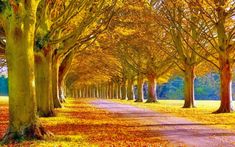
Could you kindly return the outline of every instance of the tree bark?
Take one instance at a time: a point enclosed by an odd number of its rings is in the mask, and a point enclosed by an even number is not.
[[[60,82],[60,79],[58,84],[59,94],[59,98],[60,102],[65,102],[65,98],[66,96],[64,88],[65,89],[64,79],[62,80]]]
[[[24,139],[41,139],[46,132],[39,123],[36,113],[37,109],[35,87],[34,59],[34,33],[35,29],[36,17],[37,2],[33,1],[29,1],[28,4],[30,6],[22,6],[19,13],[14,12],[18,14],[7,15],[6,22],[7,20],[6,33],[7,42],[6,47],[6,55],[8,67],[8,75],[9,97],[9,125],[8,130],[4,136],[2,142],[3,144],[18,142]]]
[[[108,97],[106,98],[111,99],[111,94],[112,88],[111,87],[111,83],[108,83],[107,87],[108,91],[107,92],[108,94],[107,95]]]
[[[137,84],[137,100],[136,98],[135,102],[143,102],[143,79],[142,75],[139,75],[137,81],[138,79]]]
[[[102,98],[103,100],[104,96],[104,87],[102,83],[100,86],[100,91],[99,98]]]
[[[85,96],[84,92],[85,94],[85,89],[82,85],[81,90],[81,98],[84,98]]]
[[[193,65],[186,65],[185,67],[184,78],[185,76],[184,92],[184,98],[185,96],[184,100],[185,100],[183,108],[190,108],[195,107],[195,105],[194,100],[195,102],[194,88],[195,72],[195,66]]]
[[[121,99],[121,86],[119,82],[117,84],[117,99]]]
[[[155,79],[155,75],[149,75],[147,76],[148,80],[148,98],[146,102],[148,103],[152,103],[156,102],[157,99],[156,94],[156,86]]]
[[[52,75],[52,88],[53,96],[52,94],[53,98],[54,108],[62,108],[61,102],[60,102],[59,98],[59,94],[58,81],[58,69],[59,71],[58,67],[59,68],[58,66],[57,59],[54,59],[52,65],[52,72],[53,70]]]
[[[124,79],[121,84],[121,98],[122,100],[126,100],[127,94],[126,81],[125,79]]]
[[[65,97],[66,97],[64,92],[65,86],[64,81],[65,83],[65,79],[68,73],[71,66],[72,61],[73,59],[74,53],[72,52],[70,53],[64,58],[63,59],[63,60],[59,67],[58,80],[59,94],[59,98],[61,102],[64,102],[65,101]]]
[[[228,113],[234,111],[234,109],[232,103],[232,71],[231,64],[228,59],[224,59],[224,57],[220,56],[220,89],[221,101],[219,109],[215,112],[213,113]]]
[[[100,93],[99,89],[99,85],[98,84],[95,86],[96,92],[95,90],[96,93],[95,94],[96,98],[99,98],[99,91]]]
[[[36,91],[36,95],[38,112],[39,116],[44,117],[56,116],[55,115],[54,110],[54,106],[52,96],[52,72],[51,68],[52,60],[52,56],[50,52],[46,53],[36,53],[35,58],[35,75]]]
[[[113,93],[113,98],[116,99],[117,97],[117,85],[114,81],[113,86],[113,91],[112,89]]]
[[[113,99],[114,97],[114,87],[115,89],[114,84],[112,81],[110,84],[110,99]]]
[[[108,84],[106,84],[108,83],[104,84],[104,98],[107,99],[108,99],[108,94],[109,96],[108,91]]]
[[[133,79],[128,79],[127,92],[127,100],[133,100]]]

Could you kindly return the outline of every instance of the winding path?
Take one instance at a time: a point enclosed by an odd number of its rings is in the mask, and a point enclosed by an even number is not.
[[[160,131],[169,141],[173,142],[176,146],[184,144],[187,146],[206,147],[235,147],[235,132],[231,132],[227,130],[213,128],[207,125],[202,124],[193,122],[179,117],[174,117],[167,114],[159,113],[152,111],[148,109],[138,108],[137,107],[124,104],[121,104],[104,100],[99,99],[91,102],[92,105],[98,108],[106,110],[110,112],[119,114],[119,116],[130,119],[134,119],[141,123],[145,127],[149,127],[153,131]]]

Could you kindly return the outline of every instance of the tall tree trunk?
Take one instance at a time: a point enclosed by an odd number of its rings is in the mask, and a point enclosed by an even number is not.
[[[72,90],[72,95],[73,99],[75,97],[75,93],[73,88]]]
[[[36,53],[35,58],[35,75],[36,91],[36,95],[38,112],[39,116],[44,117],[48,117],[53,116],[55,115],[54,110],[54,106],[52,96],[52,69],[51,71],[52,57],[51,52],[47,52],[49,53]]]
[[[59,98],[59,94],[58,81],[58,69],[59,71],[58,67],[59,68],[58,66],[57,59],[54,59],[52,65],[52,72],[53,70],[52,75],[52,88],[53,96],[52,94],[53,98],[54,108],[62,108],[61,102],[60,102]]]
[[[3,138],[2,143],[8,143],[15,142],[19,141],[23,139],[40,139],[46,133],[39,123],[36,113],[37,109],[35,87],[34,59],[34,50],[33,52],[34,44],[34,35],[36,19],[36,13],[37,5],[35,1],[30,1],[27,3],[31,6],[24,6],[28,8],[25,13],[21,12],[18,14],[7,15],[8,22],[5,30],[6,34],[7,41],[6,50],[6,55],[8,67],[8,75],[9,97],[9,126],[7,131]],[[24,9],[23,5],[19,12],[22,9]],[[23,17],[21,13],[24,13]]]
[[[92,85],[90,89],[91,89],[91,98],[94,98],[94,87]]]
[[[80,86],[77,90],[78,96],[78,98],[81,98],[80,90]]]
[[[78,90],[76,89],[74,89],[75,93],[75,98],[78,98]]]
[[[65,92],[64,88],[65,90],[64,78],[61,80],[59,80],[58,85],[59,94],[59,98],[60,102],[65,102],[65,96],[66,98],[65,94],[64,90]]]
[[[117,97],[117,83],[114,82],[113,85],[113,98],[116,99]]]
[[[65,83],[65,79],[71,67],[72,59],[73,61],[74,53],[72,52],[70,52],[67,56],[63,58],[63,60],[60,65],[59,67],[58,80],[59,96],[60,101],[63,102],[65,101],[64,88],[65,88],[64,85],[65,87],[64,81]]]
[[[218,18],[216,26],[218,38],[217,37],[218,43],[218,48],[220,49],[219,54],[220,75],[220,95],[221,101],[219,109],[214,113],[228,113],[234,111],[234,109],[232,103],[232,63],[233,61],[230,62],[231,58],[231,54],[233,51],[231,48],[230,44],[229,46],[230,40],[228,33],[227,35],[226,24],[226,19],[228,14],[226,11],[225,5],[226,5],[225,1],[218,1],[218,7],[216,10],[217,16]]]
[[[100,96],[99,97],[100,93],[100,85],[98,83],[96,86],[96,98],[99,98]]]
[[[113,99],[114,97],[114,93],[115,85],[112,81],[110,84],[111,84],[110,87],[111,85],[110,90],[110,98]]]
[[[93,98],[94,98],[94,87],[92,86],[90,86],[90,97]]]
[[[106,87],[107,89],[106,84],[103,84],[103,97],[104,99],[107,98],[107,94],[106,89],[107,91]]]
[[[106,98],[111,99],[111,92],[112,88],[111,87],[111,83],[108,83],[107,87],[108,85],[107,90],[108,88],[107,94],[108,92],[107,96],[109,96]]]
[[[107,84],[104,84],[104,89],[103,87],[104,91],[104,98],[107,99],[108,97],[108,88]]]
[[[81,97],[84,98],[85,96],[85,87],[81,87]]]
[[[121,99],[121,85],[119,81],[117,84],[117,99]]]
[[[137,81],[137,100],[136,98],[135,102],[143,102],[143,79],[142,75],[139,75]]]
[[[157,99],[156,94],[156,90],[155,75],[153,74],[151,75],[149,75],[147,76],[148,80],[148,98],[146,102],[149,103],[156,102]]]
[[[87,91],[87,85],[85,85],[84,88],[84,98],[87,98],[87,94],[88,96]]]
[[[224,59],[221,55],[220,58],[220,91],[221,101],[219,109],[214,113],[228,113],[234,111],[234,109],[232,103],[232,71],[231,64],[228,59]]]
[[[104,98],[105,100],[106,96],[106,87],[104,83],[102,89],[103,93],[102,91],[103,95],[102,98]]]
[[[127,99],[129,100],[133,100],[133,79],[128,79],[127,92]]]
[[[96,90],[97,94],[96,92],[97,98],[101,98],[101,85],[99,84],[97,84],[97,92]]]
[[[66,98],[67,96],[67,88],[65,83],[63,87],[64,87],[64,94]],[[64,83],[64,82],[63,81],[63,83]]]
[[[87,98],[90,98],[90,86],[87,86]]]
[[[194,88],[195,72],[195,66],[193,65],[186,65],[185,68],[184,76],[185,76],[184,92],[184,95],[185,99],[184,97],[185,102],[183,108],[190,108],[195,107],[194,100],[195,102]]]
[[[109,90],[108,92],[109,88],[108,83],[106,83],[104,87],[104,91],[105,97],[107,100],[109,97]]]
[[[126,99],[127,95],[126,81],[125,79],[124,79],[121,84],[121,99],[124,100]]]
[[[82,87],[79,87],[78,92],[79,90],[79,98],[82,98]]]
[[[114,97],[114,83],[112,81],[110,84],[110,99],[113,99]]]
[[[103,98],[101,99],[105,98],[104,89],[104,85],[102,83],[100,88],[101,92],[100,98]]]

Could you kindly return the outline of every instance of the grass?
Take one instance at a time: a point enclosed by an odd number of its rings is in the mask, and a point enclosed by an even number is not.
[[[150,128],[142,126],[135,120],[124,118],[112,113],[99,109],[95,108],[89,104],[90,99],[67,99],[67,103],[64,103],[64,108],[56,110],[57,116],[48,118],[40,118],[41,122],[45,128],[53,133],[55,137],[47,138],[46,140],[32,141],[26,141],[16,145],[19,146],[30,146],[35,147],[39,146],[46,147],[63,147],[80,146],[85,147],[100,146],[104,147],[109,146],[123,146],[121,147],[130,146],[168,146],[171,144],[163,138],[161,135],[154,132],[152,134]],[[0,134],[0,139],[7,129],[8,119],[8,102],[7,98],[0,97],[0,117],[1,121]]]
[[[196,101],[196,107],[198,108],[182,108],[184,101],[182,100],[161,100],[160,99],[158,103],[137,103],[132,101],[120,100],[110,100],[112,101],[124,104],[127,104],[143,108],[151,109],[152,110],[158,112],[166,113],[175,116],[186,118],[196,122],[200,122],[201,123],[210,125],[214,127],[232,130],[235,131],[235,113],[211,114],[213,112],[219,108],[220,102],[218,101],[203,101],[205,100]]]

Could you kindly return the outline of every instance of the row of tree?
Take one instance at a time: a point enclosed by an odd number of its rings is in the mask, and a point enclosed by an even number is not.
[[[235,3],[230,0],[210,0],[206,1],[194,0],[151,0],[149,1],[137,1],[139,2],[126,1],[124,6],[120,9],[111,22],[109,29],[98,38],[96,45],[90,48],[102,50],[106,54],[111,55],[116,61],[116,68],[111,68],[110,72],[105,75],[109,76],[106,82],[101,80],[87,83],[82,80],[79,80],[73,84],[67,84],[77,91],[80,91],[90,85],[97,87],[104,85],[102,89],[108,89],[117,83],[121,85],[122,93],[129,99],[133,99],[133,84],[136,80],[138,95],[136,101],[143,101],[142,96],[143,80],[148,79],[150,88],[153,92],[155,86],[154,81],[162,82],[166,81],[172,74],[178,74],[184,77],[184,96],[185,102],[183,108],[195,107],[195,100],[194,83],[196,74],[201,75],[212,71],[220,74],[220,88],[221,104],[216,113],[233,112],[232,97],[232,80],[234,57],[235,41],[235,24],[234,26]],[[107,58],[107,60],[103,65],[102,71],[108,68],[107,63],[113,59]],[[95,73],[92,77],[100,72],[94,72],[94,67],[87,69]],[[84,66],[80,66],[77,70],[82,70]],[[75,76],[82,76],[78,74]]]
[[[33,0],[29,1],[17,0],[0,0],[0,54],[4,54],[7,60],[9,83],[9,104],[10,118],[8,131],[4,137],[3,142],[9,142],[24,138],[41,138],[47,133],[38,121],[38,116],[54,116],[54,108],[59,108],[64,100],[64,94],[83,97],[105,97],[110,98],[115,97],[123,99],[133,99],[133,85],[137,83],[137,102],[143,102],[143,87],[144,79],[148,80],[149,97],[148,102],[156,102],[155,88],[156,83],[166,82],[174,73],[184,76],[184,97],[185,101],[184,108],[194,107],[194,80],[196,74],[204,74],[210,71],[219,71],[220,79],[221,105],[217,112],[233,112],[231,83],[234,58],[234,37],[235,33],[234,18],[235,3],[231,0],[209,0],[205,1],[195,0],[145,0],[135,1],[127,0],[122,2],[105,0]]]
[[[63,101],[62,90],[64,78],[67,73],[75,54],[82,50],[102,32],[106,29],[113,15],[117,5],[117,1],[101,0],[25,0],[0,0],[0,49],[1,53],[7,61],[8,73],[9,101],[9,127],[2,141],[4,143],[9,143],[26,139],[43,138],[44,135],[48,135],[47,131],[43,128],[38,119],[38,116],[46,117],[50,116],[54,116],[54,108],[60,108]]]

